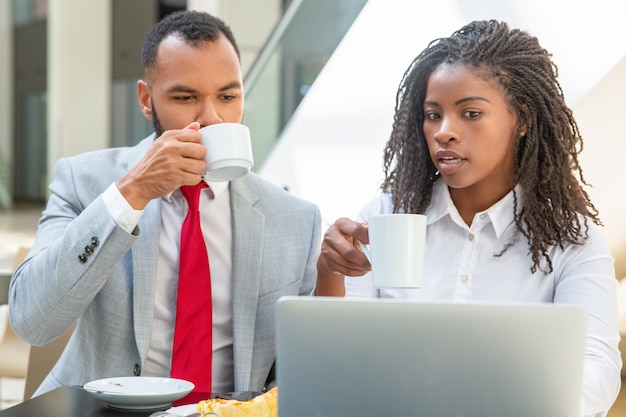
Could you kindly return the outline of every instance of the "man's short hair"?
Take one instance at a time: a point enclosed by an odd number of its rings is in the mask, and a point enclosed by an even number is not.
[[[156,63],[158,49],[162,41],[171,35],[174,35],[193,46],[198,46],[201,42],[215,41],[219,38],[221,34],[227,38],[234,48],[239,58],[240,54],[238,47],[231,30],[222,20],[205,12],[189,10],[184,11],[179,11],[169,14],[150,29],[145,37],[142,52],[142,63],[144,74]]]

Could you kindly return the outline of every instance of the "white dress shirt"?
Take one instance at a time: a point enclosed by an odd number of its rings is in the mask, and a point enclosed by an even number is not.
[[[445,183],[440,180],[435,184],[432,201],[426,211],[427,225],[423,285],[420,289],[374,289],[370,272],[363,277],[345,277],[346,297],[372,297],[426,300],[451,300],[461,302],[500,301],[563,303],[583,306],[589,313],[587,343],[584,370],[583,407],[585,416],[603,416],[617,396],[620,386],[621,357],[618,348],[619,339],[617,303],[616,299],[617,285],[611,253],[599,227],[589,221],[589,237],[583,245],[566,245],[563,249],[553,246],[549,252],[555,270],[547,275],[540,271],[531,274],[530,268],[532,264],[527,241],[522,235],[518,242],[500,256],[493,255],[500,253],[515,231],[513,215],[513,191],[484,212],[477,213],[469,227],[464,223],[452,201]],[[370,215],[394,212],[390,196],[386,194],[373,199],[360,213],[358,221],[366,221]],[[517,189],[518,199],[522,197]]]
[[[211,280],[213,319],[213,349],[212,392],[230,392],[234,390],[232,315],[232,236],[229,186],[227,182],[208,182],[209,187],[202,190],[200,197],[201,226],[209,257]],[[166,377],[170,376],[178,281],[180,236],[182,225],[189,206],[179,189],[162,198],[161,221],[153,326],[147,359],[143,366],[142,375]],[[106,205],[117,224],[129,233],[135,229],[143,211],[133,210],[114,184],[102,194]]]

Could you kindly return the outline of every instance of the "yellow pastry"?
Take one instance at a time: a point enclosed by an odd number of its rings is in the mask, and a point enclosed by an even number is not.
[[[277,388],[275,387],[270,390],[250,400],[244,401],[233,400],[217,398],[200,401],[197,405],[197,410],[203,416],[209,417],[213,415],[209,413],[216,413],[223,417],[277,417],[278,413]]]

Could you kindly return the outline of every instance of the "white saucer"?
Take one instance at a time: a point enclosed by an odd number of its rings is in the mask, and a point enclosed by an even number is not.
[[[99,399],[105,402],[109,407],[121,409],[142,410],[149,410],[167,407],[171,402],[181,398],[188,394],[194,388],[194,384],[184,380],[167,378],[147,377],[121,377],[117,378],[109,378],[92,381],[85,384],[83,388]]]

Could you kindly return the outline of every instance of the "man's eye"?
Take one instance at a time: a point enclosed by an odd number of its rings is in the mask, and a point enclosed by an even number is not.
[[[237,97],[234,95],[226,95],[222,96],[222,99],[226,101],[231,101],[235,99]]]
[[[192,100],[193,96],[187,95],[185,96],[177,96],[176,95],[175,100],[179,101],[183,101],[184,102]]]

